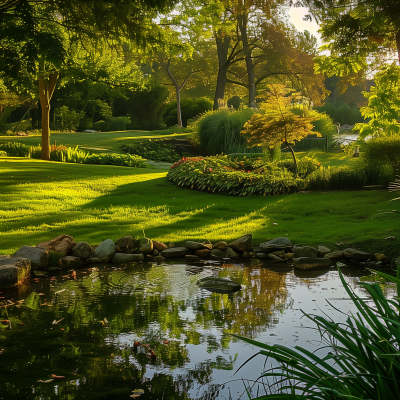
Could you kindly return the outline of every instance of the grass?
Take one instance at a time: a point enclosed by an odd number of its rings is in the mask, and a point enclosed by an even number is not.
[[[57,144],[62,144],[67,146],[84,148],[93,152],[114,152],[123,154],[121,147],[122,144],[132,144],[133,141],[148,139],[169,138],[174,137],[185,138],[191,134],[186,133],[169,135],[162,135],[159,130],[154,134],[149,131],[123,131],[119,132],[107,132],[85,133],[78,132],[76,133],[51,133],[51,143],[57,142]],[[31,146],[38,146],[41,142],[41,135],[22,137],[14,136],[0,136],[0,143],[11,142],[17,142]]]
[[[317,192],[276,196],[239,198],[205,193],[177,187],[166,181],[166,170],[128,168],[113,166],[66,164],[29,159],[0,158],[0,254],[10,254],[23,245],[33,245],[65,233],[74,237],[76,241],[86,241],[94,245],[108,238],[115,240],[124,235],[141,236],[143,228],[147,237],[163,241],[182,241],[186,239],[215,241],[222,240],[229,241],[247,233],[253,233],[253,243],[258,244],[268,239],[287,235],[295,244],[305,243],[311,245],[325,244],[333,250],[353,246],[364,250],[394,253],[399,247],[398,220],[387,218],[370,219],[380,210],[387,209],[394,194],[384,191],[365,191]],[[389,236],[396,236],[395,240],[384,240]]]
[[[337,153],[336,152],[332,153],[318,152],[299,152],[295,156],[299,159],[305,156],[315,155],[315,159],[319,162],[326,167],[331,166],[329,167],[344,166],[349,166],[356,165],[354,164],[362,158],[362,153],[360,153],[360,157],[353,157],[341,152]],[[289,152],[284,152],[281,157],[283,159],[287,159],[291,160],[292,156]]]

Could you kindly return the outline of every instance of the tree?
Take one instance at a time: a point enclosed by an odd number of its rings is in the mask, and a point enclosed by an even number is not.
[[[42,158],[46,160],[50,158],[49,150],[50,138],[49,124],[50,100],[54,91],[61,66],[66,62],[66,50],[72,41],[79,41],[85,44],[89,41],[105,40],[109,43],[114,44],[118,42],[121,36],[127,37],[140,46],[145,46],[147,42],[153,42],[157,40],[150,29],[150,22],[155,10],[165,8],[173,4],[173,0],[110,1],[106,0],[80,0],[76,1],[56,0],[46,0],[39,2],[32,0],[24,0],[16,1],[8,0],[0,5],[0,49],[2,56],[0,67],[8,81],[9,86],[21,87],[23,80],[26,86],[32,86],[26,82],[38,79],[39,85],[39,94],[42,110]]]
[[[384,66],[374,77],[375,85],[371,87],[369,92],[363,92],[364,96],[368,99],[368,104],[361,108],[362,117],[370,120],[366,123],[359,123],[355,125],[354,129],[359,130],[361,139],[371,135],[372,137],[398,135],[400,131],[400,67],[393,64],[388,66]]]
[[[305,98],[293,90],[277,84],[270,85],[270,86],[270,91],[262,95],[267,99],[259,106],[263,113],[256,113],[252,117],[244,126],[242,132],[246,139],[250,147],[257,146],[264,146],[272,148],[283,143],[290,149],[293,159],[295,167],[294,175],[297,176],[297,164],[295,154],[293,150],[292,145],[311,134],[315,134],[320,137],[321,134],[312,130],[314,117],[312,116],[299,115],[293,112],[294,103],[304,102]]]

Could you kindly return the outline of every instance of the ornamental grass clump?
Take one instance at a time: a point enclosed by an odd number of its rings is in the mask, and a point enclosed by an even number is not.
[[[344,287],[357,309],[358,313],[349,315],[345,323],[336,323],[332,318],[302,313],[315,323],[323,341],[330,349],[329,353],[322,358],[318,356],[318,352],[311,352],[299,346],[292,348],[276,344],[270,345],[235,335],[237,337],[260,348],[259,354],[278,362],[280,366],[262,372],[258,381],[266,388],[266,393],[256,399],[276,400],[282,399],[333,400],[339,399],[388,400],[400,398],[400,288],[399,264],[396,277],[380,272],[375,273],[380,277],[397,285],[397,295],[392,299],[386,299],[378,283],[360,282],[371,298],[374,305],[370,305],[352,291],[339,269],[340,278]]]

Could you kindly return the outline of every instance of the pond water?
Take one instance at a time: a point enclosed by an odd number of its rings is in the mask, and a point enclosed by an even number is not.
[[[299,274],[287,268],[269,268],[258,260],[233,265],[220,262],[195,262],[188,264],[168,264],[156,265],[141,263],[120,267],[104,266],[76,271],[76,276],[57,276],[53,279],[41,278],[17,289],[1,291],[1,319],[10,319],[12,330],[0,324],[0,399],[70,400],[75,399],[129,399],[134,390],[142,390],[139,400],[154,399],[246,399],[244,381],[256,379],[267,366],[264,356],[257,356],[237,372],[238,368],[251,356],[258,352],[257,348],[230,335],[234,333],[272,344],[277,343],[289,346],[299,345],[315,350],[320,346],[320,338],[311,321],[302,316],[302,311],[321,315],[323,311],[337,321],[345,319],[348,312],[355,309],[343,288],[336,270],[307,274]],[[195,285],[197,280],[207,276],[227,277],[242,284],[242,291],[230,294],[212,293]],[[346,279],[354,290],[365,297],[366,293],[357,282],[367,272],[350,270]],[[133,345],[135,341],[147,344],[147,348]],[[263,388],[253,385],[253,394]],[[388,286],[384,289],[390,294],[393,288]],[[151,349],[157,357],[148,356]],[[64,378],[52,378],[53,374]]]

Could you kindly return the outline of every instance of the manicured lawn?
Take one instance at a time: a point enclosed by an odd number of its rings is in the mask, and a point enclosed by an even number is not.
[[[229,241],[247,233],[253,233],[253,244],[279,236],[288,236],[295,244],[303,243],[311,245],[325,244],[333,249],[341,249],[352,246],[371,251],[398,252],[399,244],[398,236],[399,222],[390,218],[370,219],[378,210],[394,207],[388,202],[394,195],[385,191],[318,192],[277,196],[237,198],[194,191],[175,186],[167,182],[165,170],[90,165],[66,164],[36,160],[0,158],[0,254],[10,254],[23,245],[33,245],[65,233],[74,237],[76,241],[86,241],[94,245],[107,238],[115,240],[123,235],[142,236],[144,231],[147,237],[164,241],[180,241],[186,239],[218,241],[223,240]],[[384,240],[389,236],[395,236],[396,240]]]
[[[353,165],[358,162],[362,159],[362,153],[360,153],[360,157],[355,157],[349,156],[342,152],[334,152],[330,153],[320,152],[309,152],[311,153],[303,152],[297,152],[295,156],[299,159],[305,156],[315,155],[314,156],[324,167],[349,166]],[[282,153],[282,159],[293,159],[290,153],[284,152],[286,153]]]
[[[123,144],[130,144],[136,140],[178,137],[188,137],[187,133],[171,135],[166,135],[154,134],[148,131],[123,131],[121,132],[107,132],[85,133],[51,133],[51,143],[63,144],[69,146],[78,146],[92,152],[111,152],[122,153],[120,146]],[[39,145],[41,142],[41,136],[36,136],[21,137],[13,136],[0,136],[0,143],[11,142],[19,142],[29,146],[34,145]]]

